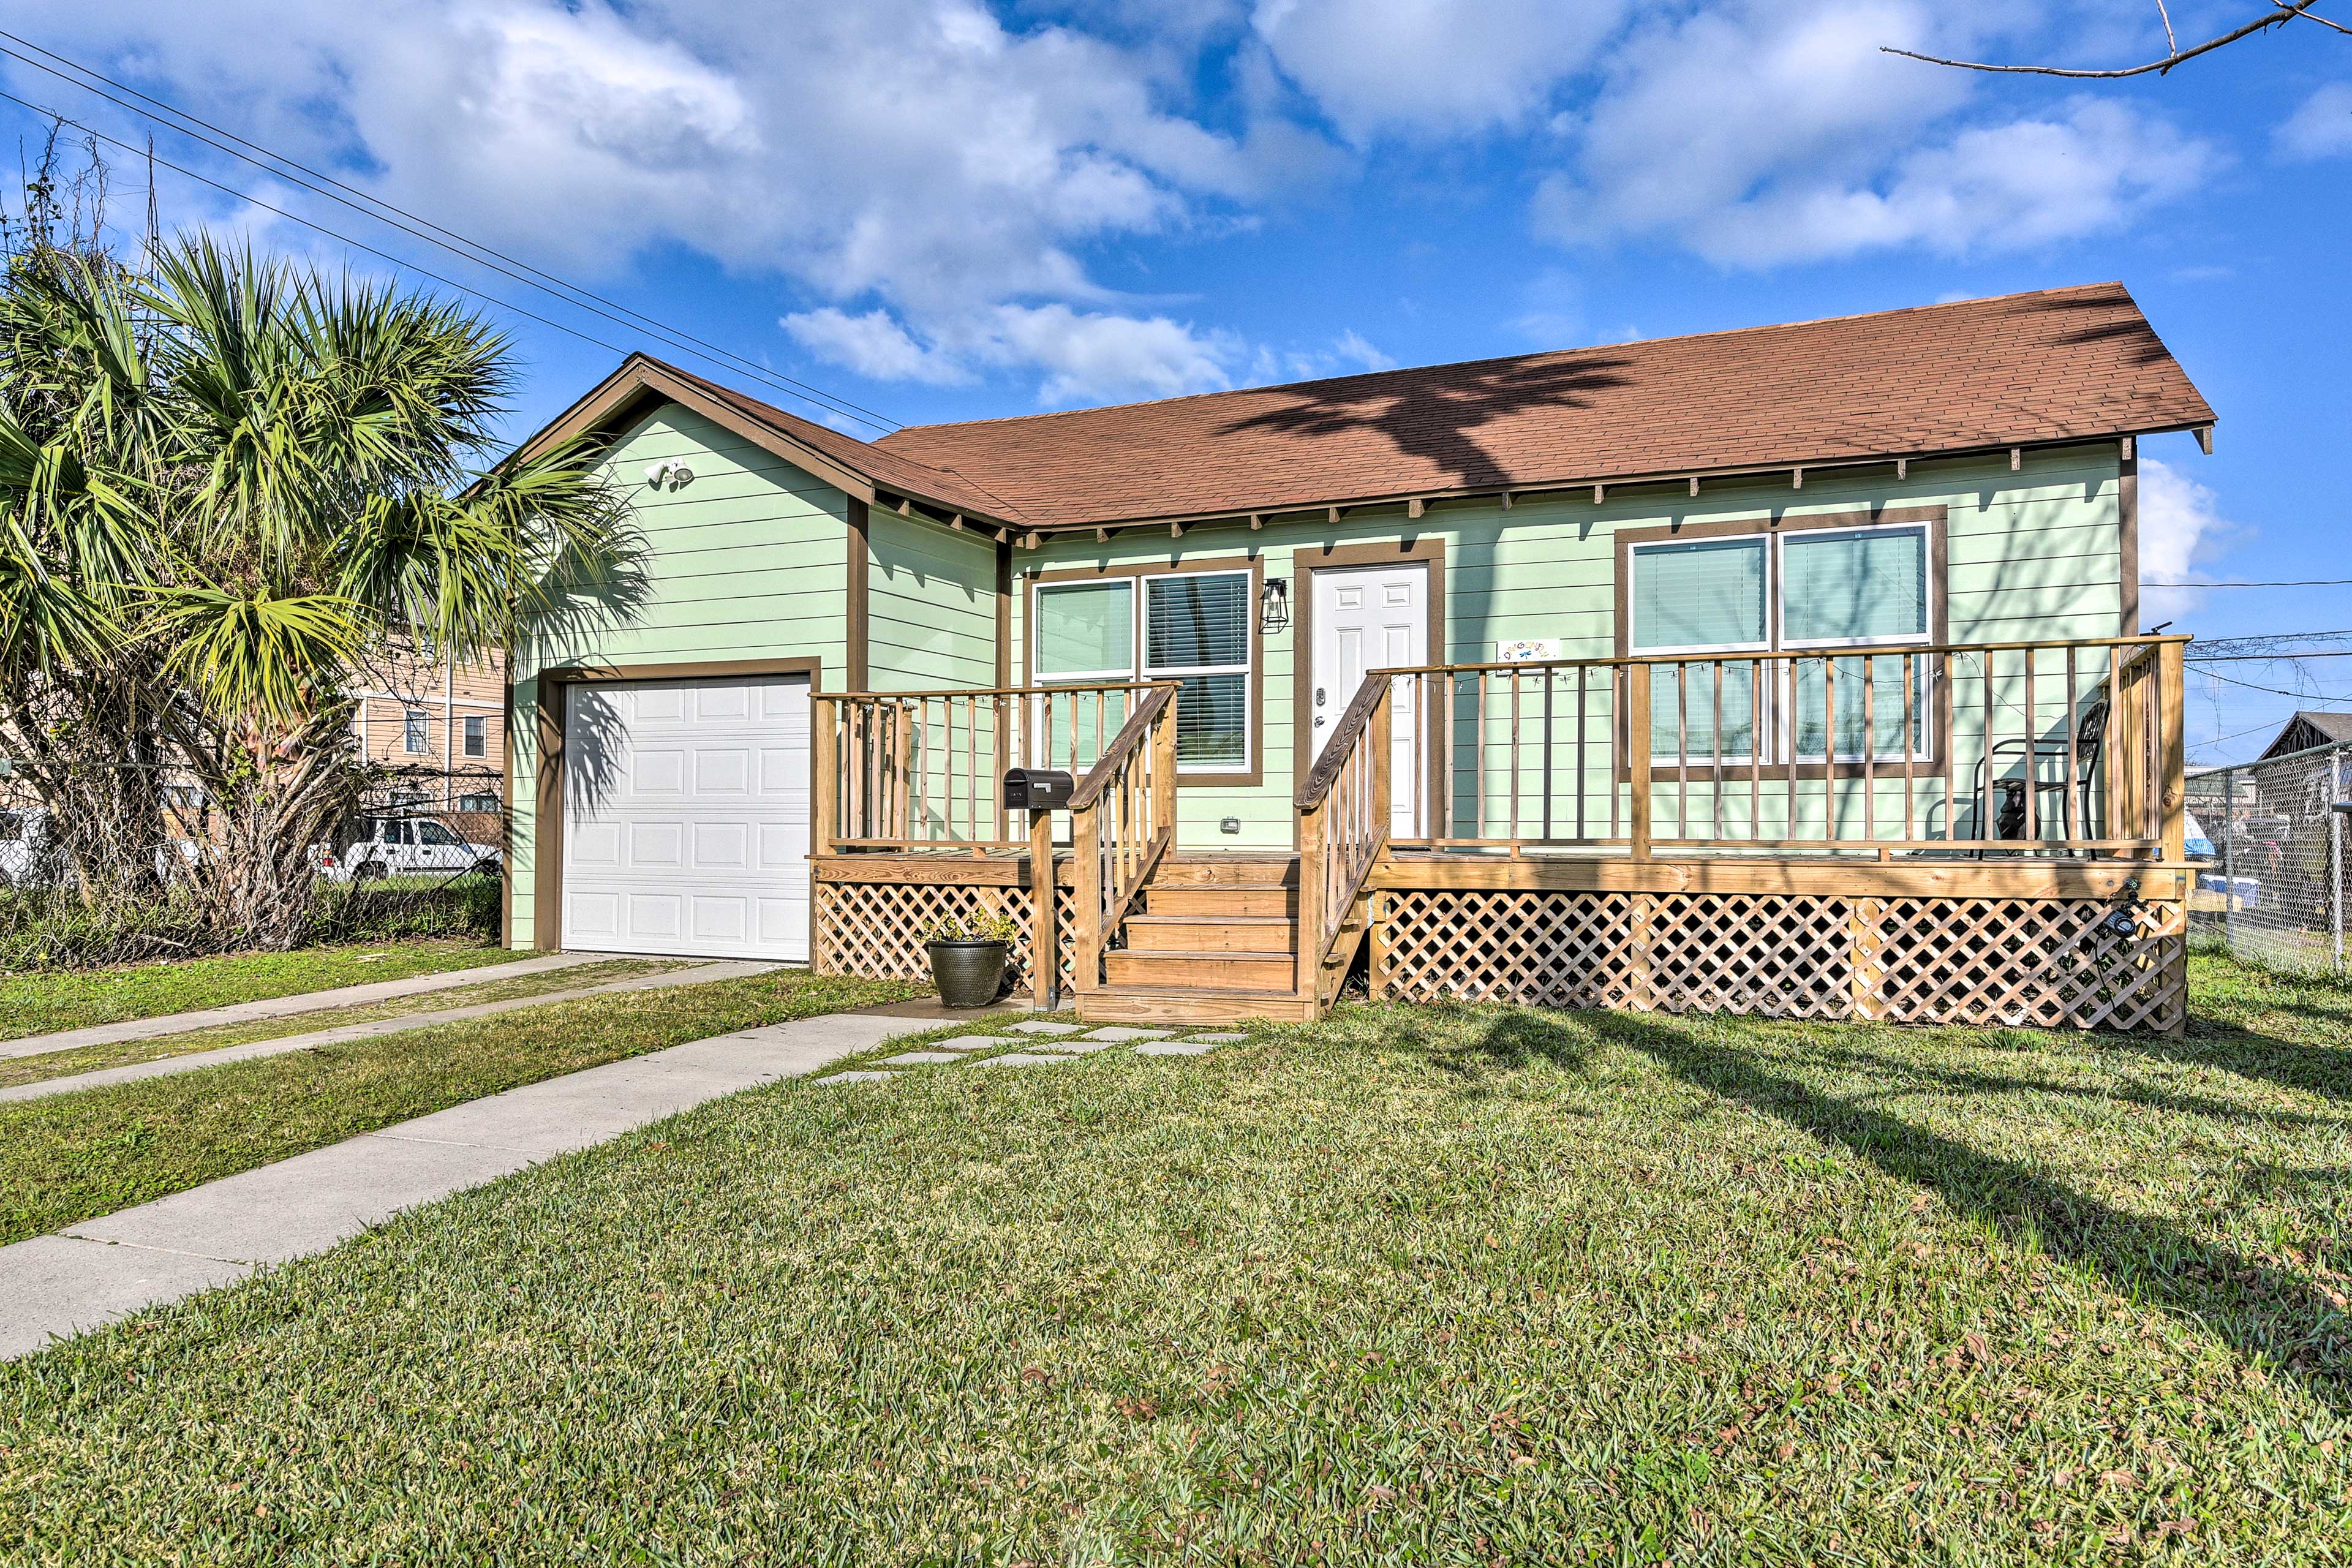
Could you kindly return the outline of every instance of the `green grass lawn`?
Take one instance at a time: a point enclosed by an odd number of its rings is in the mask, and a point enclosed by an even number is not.
[[[2264,979],[2200,957],[2187,1041],[1461,1009],[1360,1008],[1192,1060],[1108,1052],[1049,1069],[940,1068],[867,1086],[781,1085],[739,1095],[417,1212],[329,1253],[0,1368],[0,1542],[26,1561],[969,1563],[2340,1562],[2352,1553],[2345,1260],[2352,1112],[2352,993]]]
[[[481,982],[371,1005],[324,1009],[256,1022],[0,1060],[0,1088],[221,1048],[231,1046],[323,1031],[345,1025],[401,1017],[491,1002],[550,994],[685,967],[676,959],[618,959]]]
[[[321,1047],[0,1106],[0,1244],[14,1242],[507,1089],[732,1030],[905,997],[916,988],[893,983],[826,978],[789,971],[655,992],[584,998],[342,1045]]]
[[[312,948],[287,952],[254,953],[150,963],[100,970],[27,973],[0,978],[0,1040],[318,991],[514,961],[530,956],[470,942],[437,940]]]

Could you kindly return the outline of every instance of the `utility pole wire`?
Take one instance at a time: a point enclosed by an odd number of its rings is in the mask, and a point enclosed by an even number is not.
[[[2163,16],[2169,50],[2164,58],[2134,67],[2102,69],[1987,63],[1942,58],[1891,47],[1882,47],[1881,52],[1949,68],[1997,74],[2033,74],[2071,79],[2125,79],[2148,74],[2168,74],[2175,67],[2252,35],[2296,19],[2308,20],[2351,37],[2352,30],[2311,11],[2320,0],[2277,0],[2269,14],[2185,50],[2178,47],[2168,14]]]

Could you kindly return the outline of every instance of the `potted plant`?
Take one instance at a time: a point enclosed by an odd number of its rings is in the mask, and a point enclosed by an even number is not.
[[[950,1008],[981,1007],[993,1003],[1002,988],[1012,942],[1017,931],[1013,920],[1003,915],[976,914],[963,917],[942,917],[926,927],[922,934],[941,1003]]]

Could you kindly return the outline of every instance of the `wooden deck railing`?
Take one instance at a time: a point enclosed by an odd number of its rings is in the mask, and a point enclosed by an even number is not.
[[[1620,849],[1638,859],[1662,852],[2035,854],[2178,859],[2182,838],[2182,637],[1853,647],[1424,667],[1381,673],[1397,686],[1391,704],[1410,717],[1421,762],[1411,782],[1412,829],[1394,847],[1415,849]]]
[[[1089,992],[1099,984],[1102,955],[1155,866],[1173,842],[1175,831],[1176,732],[1175,687],[1162,686],[1150,689],[1073,793],[1069,805],[1076,882],[1075,951],[1077,989]]]
[[[1153,686],[1125,683],[896,692],[820,693],[813,698],[814,847],[819,854],[871,850],[1013,850],[1029,846],[1028,824],[1002,810],[1001,777],[1012,767],[1059,768],[1084,774]]]
[[[1322,995],[1334,962],[1348,956],[1339,952],[1344,935],[1363,928],[1354,917],[1367,881],[1389,839],[1391,817],[1391,700],[1398,682],[1383,673],[1367,675],[1295,796],[1299,849],[1299,897],[1298,993]]]

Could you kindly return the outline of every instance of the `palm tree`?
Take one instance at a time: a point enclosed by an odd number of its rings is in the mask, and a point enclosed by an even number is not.
[[[318,909],[311,850],[354,805],[362,774],[351,743],[351,689],[362,666],[387,650],[421,647],[461,663],[509,646],[522,622],[625,613],[635,595],[633,544],[593,447],[574,443],[526,462],[479,468],[514,381],[510,343],[478,316],[432,297],[225,249],[200,237],[168,248],[143,279],[102,257],[51,251],[18,258],[0,289],[0,722],[18,770],[51,813],[52,835],[86,902],[193,896],[215,929],[263,946],[302,941]],[[183,774],[204,792],[212,827],[202,853],[170,854],[162,779]]]

